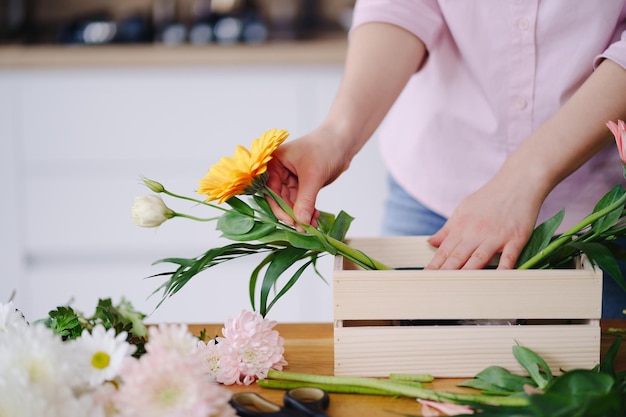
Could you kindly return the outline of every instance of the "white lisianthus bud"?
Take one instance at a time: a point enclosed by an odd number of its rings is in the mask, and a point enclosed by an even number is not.
[[[136,197],[132,209],[132,220],[134,224],[143,227],[157,227],[167,220],[175,216],[174,212],[166,206],[161,197],[156,195],[146,195]]]

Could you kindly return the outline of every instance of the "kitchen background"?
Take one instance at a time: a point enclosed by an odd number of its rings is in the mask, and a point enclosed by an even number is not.
[[[198,181],[221,156],[232,154],[237,143],[247,146],[265,130],[276,127],[289,130],[293,139],[307,132],[323,120],[340,82],[352,1],[271,0],[250,2],[227,1],[95,0],[0,0],[0,190],[0,300],[7,301],[11,296],[29,319],[43,318],[51,308],[70,302],[81,311],[92,312],[98,298],[129,299],[137,309],[151,314],[147,321],[221,322],[250,305],[247,296],[248,277],[256,262],[242,260],[201,273],[153,313],[161,294],[150,295],[164,281],[144,278],[169,269],[151,263],[168,256],[192,257],[224,242],[211,224],[175,219],[154,230],[134,226],[129,218],[134,196],[150,193],[139,181],[141,174],[161,182],[175,192],[193,196]],[[385,177],[374,137],[354,160],[351,169],[319,195],[318,208],[334,213],[343,209],[355,217],[349,236],[376,236],[379,230],[385,187]],[[269,318],[283,322],[332,321],[332,258],[324,257],[319,268],[328,283],[309,272],[271,312]],[[175,209],[204,217],[206,211],[185,202],[166,200]],[[225,19],[229,24],[216,30]],[[196,38],[190,37],[196,27]]]

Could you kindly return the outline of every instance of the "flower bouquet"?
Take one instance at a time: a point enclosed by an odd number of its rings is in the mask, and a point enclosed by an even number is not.
[[[321,211],[317,226],[305,225],[291,226],[279,221],[270,208],[268,199],[272,200],[296,222],[292,209],[283,199],[267,186],[267,165],[277,147],[288,138],[287,131],[272,129],[253,141],[249,150],[240,145],[236,148],[234,156],[221,158],[199,182],[198,193],[206,197],[199,199],[175,194],[156,181],[144,178],[143,183],[156,194],[137,197],[132,210],[134,224],[144,227],[157,227],[167,220],[176,217],[202,221],[215,221],[221,236],[233,242],[224,246],[210,249],[195,258],[165,258],[156,262],[176,264],[176,270],[155,275],[169,277],[155,292],[164,291],[161,302],[181,289],[192,277],[205,270],[228,261],[251,255],[265,254],[263,259],[250,275],[249,292],[252,309],[265,316],[280,298],[293,287],[306,269],[310,267],[321,277],[316,267],[317,258],[326,254],[343,256],[366,270],[382,270],[391,268],[343,242],[353,218],[342,210],[337,216]],[[593,263],[608,272],[626,292],[626,284],[616,259],[626,259],[625,251],[615,243],[617,239],[626,235],[626,221],[624,207],[626,203],[626,190],[618,184],[598,202],[592,213],[562,235],[554,235],[564,217],[564,210],[558,213],[535,229],[517,261],[516,269],[568,267],[574,258],[584,253]],[[220,216],[202,218],[174,211],[165,204],[161,195],[182,199],[216,210]],[[623,121],[611,122],[606,124],[615,136],[622,161],[626,165],[626,135]],[[278,281],[283,274],[289,275],[287,282],[279,286]]]
[[[210,249],[200,256],[193,258],[172,258],[160,259],[157,263],[167,262],[177,265],[176,271],[155,275],[170,277],[157,291],[163,289],[163,300],[179,291],[192,277],[209,268],[246,256],[263,254],[264,258],[251,274],[249,286],[252,309],[265,316],[280,298],[290,290],[307,268],[311,267],[321,277],[316,267],[317,259],[326,254],[335,255],[340,254],[365,269],[390,269],[388,267],[344,243],[345,237],[353,218],[343,211],[336,215],[321,211],[317,228],[310,225],[300,225],[301,230],[279,221],[272,211],[267,199],[272,199],[295,220],[291,207],[266,184],[268,176],[267,165],[274,151],[288,136],[286,131],[273,129],[254,140],[250,150],[238,145],[234,157],[224,157],[210,169],[208,173],[200,182],[198,193],[205,195],[205,200],[175,194],[156,181],[143,178],[143,183],[153,192],[185,200],[216,210],[221,216],[202,218],[174,211],[166,205],[160,195],[149,195],[137,197],[133,206],[132,214],[134,223],[143,227],[157,227],[170,218],[179,217],[200,221],[216,221],[216,228],[221,232],[223,237],[233,242],[224,246]],[[271,296],[272,290],[278,288],[278,279],[284,274],[290,274],[288,281]],[[248,196],[247,202],[240,196]]]
[[[270,370],[281,371],[285,365],[283,339],[273,327],[277,323],[263,318],[257,313],[243,311],[225,322],[221,336],[192,335],[186,325],[165,323],[149,326],[144,325],[145,314],[135,311],[126,299],[115,305],[108,299],[100,299],[94,314],[89,317],[69,306],[61,306],[51,311],[46,319],[29,324],[12,303],[0,304],[0,415],[15,417],[135,417],[150,416],[235,417],[235,410],[228,404],[232,393],[222,385],[249,384],[266,377]]]

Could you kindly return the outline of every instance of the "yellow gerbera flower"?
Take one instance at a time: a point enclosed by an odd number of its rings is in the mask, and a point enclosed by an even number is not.
[[[289,135],[286,130],[271,129],[265,132],[260,138],[256,138],[252,143],[250,151],[241,145],[237,146],[233,157],[222,157],[217,163],[212,166],[206,176],[199,181],[198,193],[208,196],[207,201],[217,200],[220,204],[234,196],[244,194],[253,194],[266,184],[267,176],[267,165],[277,147],[286,140]]]

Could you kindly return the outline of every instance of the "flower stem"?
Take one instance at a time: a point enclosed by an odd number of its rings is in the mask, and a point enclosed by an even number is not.
[[[221,217],[220,216],[208,218],[201,218],[194,216],[182,213],[174,212],[173,215],[175,217],[180,217],[189,219],[202,222],[207,222],[217,220]]]
[[[167,195],[184,200],[185,200],[208,206],[222,211],[227,211],[229,210],[225,208],[218,205],[213,204],[206,201],[201,200],[186,196],[176,194],[171,192],[166,189],[165,188],[162,192]]]
[[[560,236],[543,249],[517,268],[518,269],[530,269],[546,258],[557,249],[565,242],[571,239],[571,237],[586,227],[592,224],[599,219],[615,210],[626,203],[626,192],[616,201],[602,209],[596,212],[591,214],[575,225]]]
[[[461,404],[465,402],[507,406],[524,406],[528,405],[528,400],[524,397],[515,397],[445,392],[440,392],[430,389],[420,388],[406,385],[389,380],[374,378],[339,376],[325,376],[299,373],[270,370],[267,377],[271,379],[322,384],[329,384],[342,386],[371,388],[386,391],[391,395],[396,395],[442,402],[452,402]]]
[[[398,396],[388,391],[370,388],[344,385],[315,383],[311,382],[291,381],[282,380],[264,379],[257,381],[257,385],[264,388],[287,390],[304,386],[309,387],[314,387],[322,389],[330,393],[359,394],[365,395]]]
[[[365,269],[374,270],[390,270],[391,268],[353,248],[341,241],[321,232],[312,226],[298,223],[305,231],[318,237],[322,242],[327,244],[338,251],[340,254],[354,262]],[[293,210],[281,197],[268,187],[265,187],[265,191],[281,208],[284,211],[297,223]]]

